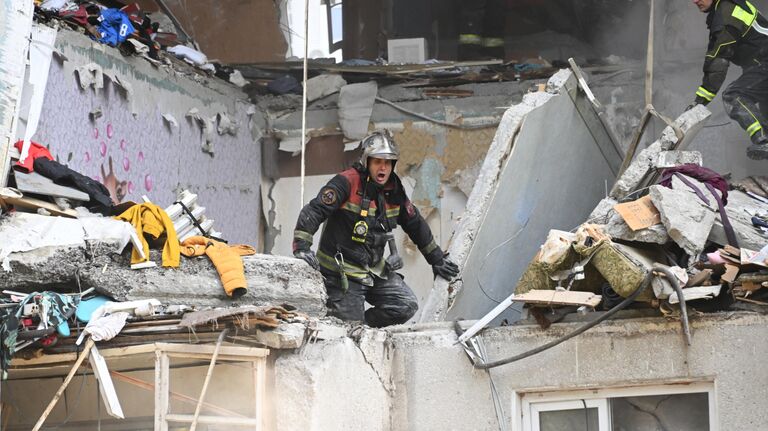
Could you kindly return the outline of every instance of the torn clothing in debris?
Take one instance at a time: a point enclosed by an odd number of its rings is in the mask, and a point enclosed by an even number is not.
[[[247,284],[244,272],[244,268],[241,256],[256,254],[256,250],[252,247],[247,245],[230,245],[211,239],[200,236],[194,236],[184,240],[181,244],[180,253],[188,257],[207,255],[219,273],[224,290],[229,297],[238,298],[247,293]]]
[[[163,209],[158,206],[151,203],[145,203],[132,206],[124,212],[114,218],[129,222],[136,228],[143,246],[144,259],[135,248],[132,252],[131,263],[134,264],[145,262],[149,259],[149,244],[143,235],[148,235],[155,239],[159,239],[164,232],[166,237],[162,253],[162,266],[167,267],[178,267],[180,262],[180,251],[179,244],[173,223]]]
[[[328,295],[327,303],[328,315],[348,321],[361,321],[372,327],[383,327],[407,322],[416,312],[418,308],[418,299],[399,273],[390,272],[386,278],[373,277],[373,286],[363,285],[359,280],[349,279],[347,291],[342,287],[343,283],[338,275],[325,275],[325,282]],[[371,308],[364,310],[365,301],[371,304]]]

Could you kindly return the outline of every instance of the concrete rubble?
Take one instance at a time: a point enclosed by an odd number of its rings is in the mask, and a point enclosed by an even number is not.
[[[667,167],[675,161],[680,162],[695,162],[701,159],[700,154],[679,152],[668,154],[667,152],[674,148],[683,148],[704,126],[707,119],[711,116],[711,112],[702,105],[698,105],[692,109],[683,113],[674,123],[684,135],[683,139],[680,143],[672,127],[667,126],[662,133],[661,137],[639,153],[631,164],[616,182],[611,191],[610,196],[615,199],[622,199],[631,192],[638,189],[643,182],[647,180],[652,170],[659,168]]]
[[[320,275],[304,262],[290,257],[259,255],[243,257],[248,293],[237,300],[228,299],[224,294],[219,276],[208,258],[183,259],[180,269],[154,268],[143,270],[131,270],[129,254],[118,254],[122,248],[115,241],[93,238],[74,244],[38,247],[27,251],[10,253],[7,258],[11,271],[0,276],[0,288],[24,292],[67,289],[85,290],[93,287],[99,292],[120,301],[125,301],[155,298],[166,304],[182,304],[192,306],[229,306],[241,304],[271,305],[288,304],[311,316],[323,316],[325,312],[325,292]],[[17,217],[7,217],[0,226],[10,226],[14,230],[25,233],[25,223],[16,221],[29,220],[30,216],[21,214]],[[160,261],[159,252],[152,251],[151,260]]]
[[[666,128],[659,139],[640,152],[616,183],[610,195],[599,202],[584,224],[575,233],[554,244],[549,238],[517,284],[516,293],[521,294],[534,289],[554,289],[554,280],[570,280],[569,288],[629,298],[639,287],[642,279],[660,264],[668,266],[682,288],[683,297],[690,297],[695,307],[702,306],[708,311],[740,306],[738,301],[748,290],[762,298],[768,296],[768,291],[755,284],[768,270],[768,233],[760,230],[755,220],[768,218],[768,204],[762,196],[750,196],[738,190],[730,190],[723,196],[724,179],[716,173],[703,167],[701,153],[676,150],[694,138],[710,114],[704,107],[696,107],[680,116],[675,122],[683,132],[683,141],[679,142],[671,127]],[[653,294],[648,289],[635,299],[663,308],[678,304],[678,296],[668,278],[652,277]],[[724,209],[733,228],[738,244],[730,244],[724,230],[718,203],[719,198],[727,202]],[[666,174],[664,185],[658,184],[663,170],[676,169],[674,174]],[[650,207],[638,203],[645,194],[650,201]],[[714,299],[723,296],[722,292],[729,292],[730,300]],[[559,255],[552,257],[553,245],[561,250]],[[621,212],[616,209],[618,203],[626,203]],[[586,252],[591,256],[582,261]]]

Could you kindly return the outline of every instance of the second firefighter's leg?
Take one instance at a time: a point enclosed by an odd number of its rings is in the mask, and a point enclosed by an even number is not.
[[[745,68],[742,75],[728,86],[723,94],[723,99],[728,115],[739,123],[749,136],[752,143],[748,151],[751,157],[760,153],[750,154],[762,147],[768,150],[768,132],[765,128],[768,124],[760,108],[760,104],[768,104],[768,71],[761,67]]]
[[[481,58],[483,23],[485,12],[486,0],[459,0],[460,6],[459,23],[458,58],[460,61],[467,60],[475,60]]]
[[[396,324],[401,324],[407,322],[416,312],[418,308],[418,302],[416,297],[412,290],[408,287],[401,276],[393,272],[389,272],[387,280],[375,279],[375,286],[369,289],[366,299],[373,306],[365,311],[365,320],[368,325],[374,327],[383,327]]]
[[[505,8],[506,8],[505,0],[487,0],[484,19],[482,44],[485,57],[505,60],[505,50],[504,41],[506,18]]]

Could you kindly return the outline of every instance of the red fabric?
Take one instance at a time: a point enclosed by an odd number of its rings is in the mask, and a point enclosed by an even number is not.
[[[40,157],[44,157],[50,160],[54,160],[47,148],[35,142],[32,141],[28,152],[28,156],[24,162],[25,163],[17,162],[14,166],[15,169],[23,172],[29,173],[33,172],[33,168],[34,160]],[[20,152],[22,151],[23,141],[19,140],[14,145],[16,149]]]

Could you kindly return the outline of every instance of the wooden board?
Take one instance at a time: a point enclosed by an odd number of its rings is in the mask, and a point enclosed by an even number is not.
[[[18,190],[10,188],[0,188],[0,201],[3,201],[7,205],[31,210],[44,209],[53,215],[58,216],[65,216],[75,218],[77,218],[77,212],[72,209],[63,210],[55,204],[38,199],[26,197]]]
[[[602,297],[590,292],[567,291],[547,290],[531,290],[523,294],[515,295],[513,301],[518,302],[534,304],[557,305],[585,305],[593,308],[600,304]]]
[[[34,172],[30,173],[26,173],[15,171],[14,176],[16,180],[17,189],[25,193],[32,193],[55,197],[59,197],[77,200],[85,202],[91,201],[89,195],[77,189],[56,184],[50,179]]]

